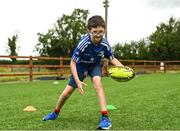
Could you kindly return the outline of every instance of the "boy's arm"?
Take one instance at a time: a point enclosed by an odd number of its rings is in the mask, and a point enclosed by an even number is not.
[[[86,85],[84,82],[80,81],[78,75],[76,67],[76,62],[75,61],[71,60],[70,66],[72,74],[74,78],[78,88],[79,93],[82,95],[84,92],[83,87],[82,89],[83,85]]]
[[[115,58],[113,58],[110,62],[115,66],[123,66],[123,64]]]

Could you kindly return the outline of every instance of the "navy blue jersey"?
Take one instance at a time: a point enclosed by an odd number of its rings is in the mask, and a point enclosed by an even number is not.
[[[107,58],[111,60],[114,58],[111,47],[110,46],[108,42],[105,38],[102,38],[101,42],[98,44],[97,45],[92,43],[89,34],[85,34],[80,40],[77,46],[74,51],[73,55],[72,56],[72,60],[76,62],[78,67],[78,65],[83,66],[83,65],[85,66],[91,64],[101,64],[101,61],[103,57]]]

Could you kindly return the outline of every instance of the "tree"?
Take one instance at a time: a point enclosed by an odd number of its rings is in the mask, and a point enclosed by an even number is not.
[[[133,60],[137,59],[137,55],[138,51],[137,53],[138,49],[138,45],[136,41],[131,41],[129,45],[130,45],[130,59],[135,59]]]
[[[167,23],[162,23],[156,27],[156,31],[151,34],[148,38],[142,39],[138,41],[132,41],[129,43],[125,43],[117,44],[113,47],[114,53],[115,56],[120,59],[135,59],[154,60],[179,60],[180,58],[180,21],[176,20],[175,18],[171,17]]]
[[[137,59],[142,60],[149,60],[150,59],[149,54],[149,41],[145,39],[142,39],[138,41],[137,44]]]
[[[137,43],[134,41],[129,42],[131,43],[127,43],[121,44],[119,43],[112,47],[114,52],[114,56],[119,59],[137,59]]]
[[[121,43],[117,43],[119,44],[115,44],[112,48],[114,53],[114,55],[117,59],[121,59],[123,55],[122,51],[123,45]]]
[[[56,57],[63,56],[70,57],[72,54],[77,44],[79,39],[82,34],[86,33],[87,29],[86,25],[86,21],[88,14],[88,10],[79,9],[75,9],[71,15],[63,15],[60,19],[59,17],[53,28],[48,30],[48,31],[46,34],[38,33],[38,41],[39,41],[35,48],[36,51],[42,56],[51,56]]]
[[[16,44],[18,37],[17,33],[16,35],[13,35],[12,38],[8,38],[8,45],[9,49],[7,50],[11,53],[8,55],[13,56],[18,56],[17,49],[17,45]],[[11,58],[14,63],[16,60],[16,58]]]
[[[149,49],[150,51],[151,59],[160,60],[176,60],[180,59],[180,37],[179,39],[180,33],[180,22],[175,19],[176,18],[171,17],[166,25],[166,23],[161,23],[160,25],[156,27],[156,31],[150,35],[149,39],[150,41]]]

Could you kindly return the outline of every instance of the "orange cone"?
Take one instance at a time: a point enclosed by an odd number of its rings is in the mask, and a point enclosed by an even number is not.
[[[33,112],[38,110],[34,107],[32,106],[27,106],[27,107],[22,110],[24,111],[29,112]]]

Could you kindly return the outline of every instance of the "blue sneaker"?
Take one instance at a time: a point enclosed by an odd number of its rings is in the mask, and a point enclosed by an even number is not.
[[[51,113],[50,113],[47,115],[43,117],[43,121],[51,120],[55,120],[58,116],[59,115],[54,112],[53,112]]]
[[[110,120],[107,116],[102,116],[102,117],[99,124],[97,129],[101,129],[105,130],[110,128],[112,125],[111,121]]]

